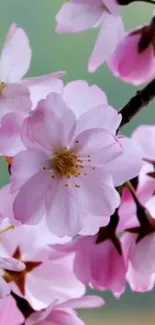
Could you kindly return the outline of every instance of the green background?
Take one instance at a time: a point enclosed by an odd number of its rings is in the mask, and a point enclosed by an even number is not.
[[[106,92],[110,104],[115,108],[119,109],[133,96],[136,91],[135,87],[124,83],[113,77],[112,73],[107,69],[106,64],[102,67],[94,74],[88,74],[87,69],[87,62],[97,34],[97,30],[92,30],[85,33],[74,35],[60,35],[55,33],[55,16],[63,2],[62,0],[0,0],[0,46],[2,46],[5,35],[11,23],[16,22],[19,26],[23,27],[29,36],[33,52],[33,56],[28,76],[35,76],[59,70],[66,71],[67,75],[65,78],[65,82],[75,79],[85,79],[92,84],[97,84]],[[120,315],[125,315],[125,322],[128,324],[129,317],[133,317],[130,324],[146,324],[148,317],[145,322],[143,317],[138,320],[140,310],[145,311],[145,317],[152,315],[149,311],[154,309],[155,303],[155,297],[154,292],[143,294],[130,293],[129,290],[118,302],[109,294],[104,294],[108,302],[105,308],[103,308],[103,312],[93,313],[89,313],[90,318],[86,323],[96,324],[96,320],[93,317],[97,315],[100,323],[111,324],[115,321],[109,323],[106,317],[119,320]],[[147,22],[151,17],[153,10],[153,6],[143,3],[129,5],[122,12],[126,28],[129,29]],[[124,133],[129,135],[136,125],[144,123],[155,123],[155,111],[154,102],[151,105],[144,110],[124,129]],[[7,169],[3,159],[0,159],[0,184],[2,185],[8,182]],[[120,320],[118,324],[124,324],[124,321]],[[153,324],[150,320],[148,324]],[[88,315],[84,314],[85,318]]]

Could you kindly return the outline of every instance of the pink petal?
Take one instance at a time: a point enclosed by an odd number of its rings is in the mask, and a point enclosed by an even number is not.
[[[102,104],[104,105],[96,106],[94,107],[80,116],[77,122],[77,126],[76,131],[77,134],[82,132],[85,130],[98,127],[99,128],[103,128],[107,130],[113,134],[115,134],[117,129],[120,124],[121,120],[121,114],[117,114],[119,113],[109,105]]]
[[[61,93],[63,89],[63,81],[59,79],[62,78],[65,74],[65,72],[58,72],[56,73],[51,73],[47,75],[42,76],[33,78],[28,78],[24,80],[20,81],[23,82],[21,83],[27,86],[29,90],[31,95],[31,99],[33,104],[33,108],[35,108],[38,103],[41,99],[45,99],[47,95],[48,95],[52,92],[59,93]]]
[[[48,318],[49,321],[53,321],[55,323],[53,324],[66,325],[84,325],[84,323],[77,315],[76,317],[76,313],[71,310],[65,309],[67,310],[63,310],[59,309],[61,310],[54,310],[52,314]]]
[[[82,132],[73,140],[72,149],[73,151],[77,152],[78,155],[81,159],[84,158],[84,164],[85,166],[89,166],[90,164],[87,158],[90,156],[90,161],[92,166],[101,165],[105,164],[110,161],[113,160],[122,154],[122,148],[120,142],[108,131],[104,129],[98,128],[94,128]]]
[[[80,235],[86,236],[90,235],[94,235],[98,232],[100,227],[104,227],[105,226],[109,223],[110,219],[110,217],[100,216],[95,216],[92,218],[89,217],[91,216],[86,216],[83,221],[83,228],[81,232],[80,230]]]
[[[99,20],[102,14],[102,10],[103,9],[98,6],[92,6],[88,4],[84,4],[66,3],[61,8],[56,17],[57,24],[56,29],[57,33],[77,33],[90,28]]]
[[[133,34],[128,34],[117,46],[115,51],[110,59],[109,58],[108,65],[109,67],[115,75],[125,81],[133,84],[138,85],[147,81],[153,76],[155,68],[154,69],[155,64],[154,53],[152,45],[148,46],[141,54],[138,50],[138,46],[141,36],[141,32]],[[128,64],[126,59],[128,56]]]
[[[30,95],[29,91],[26,86],[18,84],[13,84],[6,86],[3,90],[2,95],[0,98],[0,118],[2,118],[6,113],[11,112],[15,112],[21,114],[25,117],[28,116],[29,113],[31,109],[32,104],[30,99]]]
[[[133,198],[132,194],[130,192],[127,187],[124,187],[121,198],[121,204],[118,211],[119,217],[120,218],[118,228],[120,232],[124,231],[126,229],[134,227],[139,226],[139,223],[136,214],[137,210],[136,205]]]
[[[110,162],[110,161],[106,164],[104,166],[105,171],[106,171],[112,175],[114,182],[115,186],[121,185],[122,184],[126,181],[133,178],[137,176],[142,166],[142,163],[143,153],[139,145],[131,139],[120,137],[119,140],[123,148],[123,153],[115,159]]]
[[[66,147],[70,141],[75,127],[76,121],[74,113],[67,107],[61,96],[55,93],[51,93],[45,100],[40,101],[36,110],[32,114],[25,122],[23,128],[22,140],[27,147],[32,147],[36,148],[36,146],[40,147],[47,151],[52,155],[52,152],[56,151],[59,148]]]
[[[13,157],[14,156],[19,152],[24,149],[24,146],[21,140],[20,131],[21,133],[21,128],[23,121],[23,117],[17,113],[13,113],[8,113],[3,117],[1,121],[0,132],[0,151],[2,155]]]
[[[92,284],[93,286],[98,289],[107,289],[112,291],[116,297],[120,297],[120,295],[124,292],[125,288],[126,280],[125,281],[126,269],[123,255],[120,255],[113,244],[111,240],[107,240],[93,247],[94,249],[90,258],[91,258],[91,264]]]
[[[11,167],[11,179],[13,183],[13,187],[12,185],[13,190],[18,190],[27,181],[35,174],[40,171],[43,171],[43,167],[47,165],[48,157],[45,152],[42,151],[38,149],[30,149],[28,150],[22,151],[15,156]]]
[[[8,325],[18,325],[23,323],[24,321],[24,317],[23,315],[17,307],[16,303],[12,296],[11,295],[8,297],[6,297],[0,300],[0,323],[3,325],[3,324]]]
[[[46,310],[43,310],[32,313],[28,318],[25,323],[25,325],[36,325],[42,322],[43,321],[45,321],[48,315],[52,312],[53,306],[56,303],[52,303]]]
[[[73,110],[77,118],[84,113],[92,108],[102,104],[107,104],[107,99],[105,94],[99,87],[95,85],[89,86],[87,82],[83,80],[76,80],[67,84],[64,88],[63,97],[68,106]]]
[[[16,271],[14,272],[22,271],[26,268],[25,267],[24,263],[14,258],[4,258],[0,257],[0,268],[5,269],[11,271]]]
[[[28,38],[26,34],[23,29],[19,28],[14,24],[11,26],[7,36],[1,53],[0,62],[0,80],[4,82],[10,83],[17,82],[23,77],[28,70],[30,64],[31,56],[31,49],[30,47]]]
[[[89,72],[95,72],[97,68],[107,60],[114,51],[118,43],[122,37],[124,33],[124,30],[123,23],[120,17],[115,17],[111,15],[108,13],[106,13],[103,18],[103,23],[102,21],[101,29],[94,48],[90,58],[89,61],[88,68]]]
[[[87,176],[80,176],[78,180],[72,180],[72,189],[74,192],[75,197],[77,202],[77,206],[81,207],[82,211],[87,215],[93,215],[93,217],[98,216],[108,216],[114,213],[114,211],[118,206],[120,202],[120,198],[118,193],[115,189],[113,185],[112,179],[110,175],[104,172],[104,169],[100,168],[96,168],[96,169],[92,171],[88,169],[86,169]],[[75,185],[77,181],[81,188],[76,188]]]
[[[3,217],[3,218],[7,218],[11,221],[9,222],[14,225],[15,224],[14,220],[13,209],[13,203],[15,198],[17,194],[18,193],[11,193],[11,183],[7,185],[0,189],[0,215],[4,216]]]
[[[139,292],[147,292],[153,289],[155,281],[155,274],[147,275],[141,274],[143,273],[138,272],[133,268],[131,263],[130,262],[127,274],[127,280],[130,286],[132,291]]]
[[[10,287],[9,286],[1,276],[0,277],[0,300],[1,302],[1,298],[2,298],[9,295],[10,293]],[[1,310],[1,306],[0,304],[0,308]],[[1,322],[1,317],[0,320]]]
[[[55,262],[46,260],[41,266],[37,268],[28,276],[27,283],[27,298],[30,303],[35,310],[39,310],[47,307],[56,300],[62,303],[66,300],[79,297],[85,293],[85,286],[77,279],[72,270],[69,270],[65,258],[63,261],[59,260]],[[38,280],[41,283],[38,287]]]
[[[39,172],[33,176],[24,184],[19,193],[18,193],[14,202],[14,206],[13,207],[15,219],[20,221],[23,223],[37,224],[43,218],[44,212],[44,197],[47,189],[51,180],[48,172],[42,171],[43,172]]]
[[[133,140],[137,142],[142,148],[144,153],[144,158],[151,159],[151,160],[155,160],[155,148],[154,144],[155,132],[155,126],[149,125],[141,125],[133,132],[132,136]]]
[[[71,179],[67,182],[68,186],[65,186],[65,180],[63,181],[61,180],[57,186],[57,190],[53,194],[53,190],[52,185],[49,189],[48,195],[46,199],[47,221],[48,226],[51,231],[59,236],[63,236],[67,235],[72,236],[80,232],[83,228],[83,219],[89,215],[107,216],[114,213],[115,208],[120,204],[120,199],[118,194],[113,185],[111,177],[101,169],[96,168],[96,171],[88,171],[87,176],[82,176],[78,179]],[[78,182],[80,188],[75,187]]]
[[[144,238],[134,245],[133,245],[129,255],[129,257],[133,266],[136,271],[141,273],[145,275],[150,275],[154,273],[155,273],[155,252],[154,248],[155,242],[155,234],[153,233],[151,234],[144,237]],[[145,259],[144,257],[145,255]]]
[[[89,239],[84,237],[82,241],[80,241],[80,250],[76,252],[74,263],[74,271],[77,277],[80,281],[86,285],[91,282],[91,274],[90,257],[92,245],[91,247]]]
[[[112,15],[116,15],[117,16],[119,12],[119,6],[117,1],[115,0],[103,0],[104,5],[106,6],[111,13]]]
[[[59,305],[60,308],[70,308],[75,309],[80,308],[95,308],[103,306],[104,302],[103,298],[97,296],[89,295],[74,299],[72,299],[68,301],[63,303],[64,304]]]
[[[83,225],[82,220],[84,216],[85,211],[82,211],[80,207],[78,207],[78,203],[76,201],[76,197],[74,188],[71,183],[69,187],[64,186],[66,181],[60,180],[57,186],[55,193],[53,191],[53,186],[49,187],[48,194],[46,198],[47,220],[47,224],[51,232],[52,232],[58,236],[62,237],[66,235],[71,236],[75,235],[81,230]]]

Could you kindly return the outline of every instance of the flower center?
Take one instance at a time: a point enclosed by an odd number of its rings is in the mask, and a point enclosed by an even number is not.
[[[7,85],[3,82],[1,82],[0,85],[0,96],[2,94],[3,90],[6,86]]]
[[[51,166],[56,172],[58,175],[67,177],[71,175],[75,176],[76,175],[78,174],[78,163],[79,161],[75,153],[70,151],[66,149],[62,149],[58,151],[55,154],[54,158],[52,159]]]

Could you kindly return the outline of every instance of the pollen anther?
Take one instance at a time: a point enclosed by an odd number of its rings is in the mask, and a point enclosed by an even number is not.
[[[61,149],[55,153],[54,157],[51,162],[51,166],[59,176],[64,177],[71,178],[69,177],[77,175],[78,171],[77,168],[79,167],[77,163],[77,157],[75,153],[69,150],[63,149]]]

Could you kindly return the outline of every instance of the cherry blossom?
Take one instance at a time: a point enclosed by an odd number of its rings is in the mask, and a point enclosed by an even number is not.
[[[100,31],[93,51],[89,60],[88,69],[90,72],[94,72],[98,67],[106,61],[115,49],[117,44],[120,40],[124,34],[124,30],[122,21],[118,14],[119,14],[119,6],[116,0],[99,0],[95,1],[89,0],[80,1],[72,0],[68,2],[70,3],[65,3],[57,14],[56,19],[57,23],[56,30],[59,33],[77,33],[93,28],[100,27]]]
[[[103,126],[101,128],[101,117],[104,122],[104,107],[99,107],[89,111],[82,115],[80,119],[76,121],[74,113],[65,104],[60,95],[52,93],[44,100],[40,102],[37,108],[29,118],[24,122],[23,133],[22,137],[24,144],[28,149],[20,153],[14,158],[11,171],[12,175],[12,191],[19,190],[14,203],[14,211],[15,219],[19,220],[24,223],[37,223],[45,212],[49,229],[53,232],[60,236],[69,235],[73,236],[83,229],[83,219],[89,215],[103,216],[107,216],[113,213],[115,209],[119,204],[119,196],[113,185],[122,183],[132,175],[136,176],[141,166],[141,150],[128,139],[118,138],[112,133]],[[135,160],[130,160],[127,166],[127,160],[130,155],[131,150],[135,150]],[[90,127],[88,120],[92,124],[94,115],[94,127]],[[122,172],[121,162],[123,164],[124,172]],[[132,165],[132,169],[129,169],[129,165]],[[99,199],[96,201],[96,194]],[[95,116],[98,115],[97,122]],[[30,194],[33,190],[33,196]],[[98,120],[100,124],[98,128]],[[83,125],[81,129],[82,120]]]
[[[154,76],[155,72],[155,67],[154,44],[154,29],[155,19],[153,17],[151,24],[146,26],[137,28],[137,29],[128,33],[121,41],[117,46],[114,52],[108,61],[108,65],[110,69],[111,69],[115,76],[120,77],[123,81],[131,83],[135,85],[138,85],[148,81]]]
[[[88,286],[90,290],[109,291],[118,299],[125,291],[127,283],[134,292],[146,292],[154,289],[155,279],[155,125],[141,125],[128,137],[122,135],[122,129],[133,117],[155,97],[155,78],[134,95],[119,111],[111,106],[104,90],[94,83],[90,84],[85,80],[72,80],[65,84],[61,80],[65,73],[61,71],[27,79],[26,75],[30,67],[32,51],[29,39],[25,31],[14,23],[10,27],[0,53],[0,152],[8,166],[9,183],[0,189],[0,325],[45,325],[49,324],[60,325],[85,325],[73,309],[102,307],[105,302],[103,298],[85,295]],[[120,6],[131,4],[135,0],[69,0],[63,4],[56,16],[56,32],[61,33],[79,33],[99,27],[99,34],[88,63],[88,72],[95,72],[105,61],[112,72],[123,81],[136,85],[149,81],[155,75],[155,20],[154,13],[150,23],[137,27],[125,34],[122,19],[120,15]],[[154,0],[145,0],[146,3],[155,4]]]

